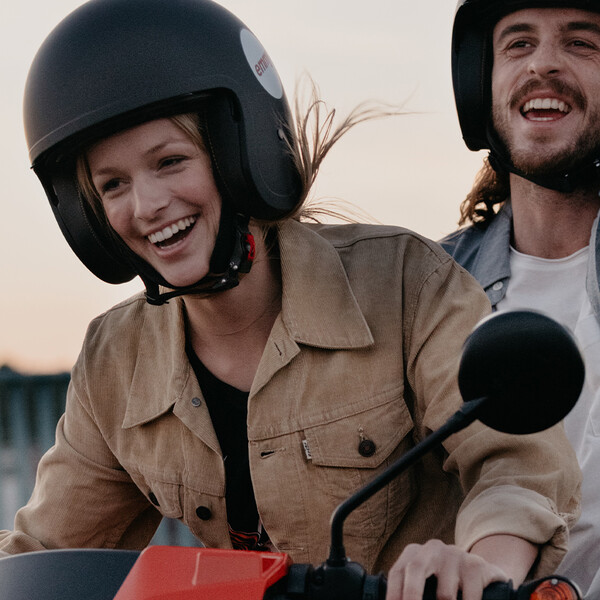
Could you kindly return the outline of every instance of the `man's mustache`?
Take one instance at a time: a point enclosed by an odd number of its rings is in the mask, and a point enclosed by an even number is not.
[[[525,83],[510,99],[510,108],[514,108],[523,105],[523,99],[528,95],[539,90],[543,90],[543,93],[547,95],[548,91],[553,92],[558,95],[569,99],[569,103],[572,107],[576,106],[577,108],[584,109],[587,103],[584,96],[579,90],[559,79],[548,79],[543,81],[537,80],[531,80]]]

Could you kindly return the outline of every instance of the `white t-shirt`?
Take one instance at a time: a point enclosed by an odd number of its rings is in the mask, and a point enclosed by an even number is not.
[[[524,255],[511,248],[511,277],[506,296],[497,306],[497,310],[514,310],[529,308],[542,311],[570,329],[574,334],[584,358],[586,369],[584,389],[575,407],[565,419],[565,430],[576,452],[584,476],[582,490],[582,516],[571,532],[569,551],[557,572],[574,580],[585,594],[595,575],[600,569],[600,327],[591,307],[585,288],[589,248],[585,248],[566,258],[553,260]]]
[[[545,259],[520,253],[511,247],[510,252],[511,277],[505,297],[497,305],[497,310],[516,310],[526,308],[537,309],[549,315],[574,332],[584,302],[587,298],[586,289],[586,277],[589,247],[584,248],[567,257],[559,259]]]

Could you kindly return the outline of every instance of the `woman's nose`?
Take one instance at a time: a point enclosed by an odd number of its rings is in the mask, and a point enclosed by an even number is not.
[[[134,216],[138,219],[146,221],[151,221],[156,218],[157,214],[165,208],[169,202],[169,197],[165,190],[155,181],[145,180],[136,182],[133,187]]]

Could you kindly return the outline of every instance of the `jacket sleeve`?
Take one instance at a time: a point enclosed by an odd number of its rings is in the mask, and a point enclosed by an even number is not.
[[[15,518],[14,531],[0,531],[0,551],[11,554],[44,549],[93,547],[142,549],[149,542],[160,521],[161,516],[137,488],[109,450],[92,417],[81,402],[79,391],[86,387],[75,383],[78,379],[75,373],[68,390],[66,412],[57,424],[55,445],[44,455],[39,464],[34,491],[27,505],[19,510]]]
[[[450,437],[444,444],[447,453],[443,468],[456,474],[466,495],[458,513],[455,534],[455,544],[468,550],[479,540],[492,534],[511,534],[540,545],[539,559],[534,567],[534,576],[551,573],[558,565],[567,548],[569,527],[574,523],[579,513],[581,474],[574,452],[567,440],[561,423],[541,433],[520,436],[498,433],[476,422],[463,431]],[[474,279],[452,261],[441,263],[422,283],[411,325],[407,351],[408,361],[407,376],[415,394],[415,423],[418,438],[440,427],[461,404],[456,378],[458,363],[465,337],[479,319],[489,311],[485,295]]]

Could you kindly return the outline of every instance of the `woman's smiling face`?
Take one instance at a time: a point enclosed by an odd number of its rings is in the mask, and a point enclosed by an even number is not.
[[[176,287],[192,285],[208,274],[210,261],[219,227],[221,200],[213,175],[209,156],[188,134],[171,119],[165,118],[148,122],[108,137],[95,144],[87,153],[87,160],[93,184],[100,198],[109,223],[130,249],[156,269],[167,282]]]

